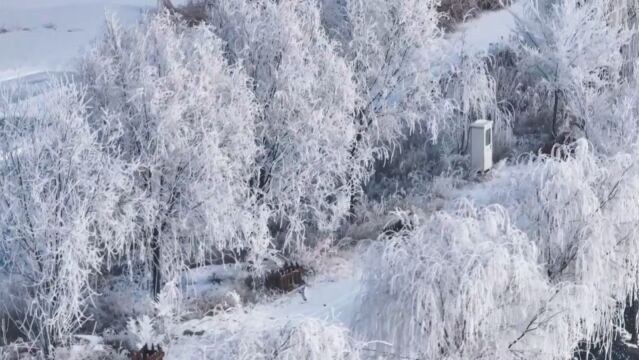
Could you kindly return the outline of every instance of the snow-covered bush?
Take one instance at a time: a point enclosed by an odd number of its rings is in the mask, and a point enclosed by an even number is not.
[[[606,306],[613,308],[615,301],[623,301],[637,284],[637,271],[639,264],[636,254],[637,243],[633,240],[639,220],[639,211],[637,189],[639,185],[639,173],[636,167],[636,147],[629,154],[621,153],[614,156],[597,159],[583,142],[576,147],[574,158],[564,161],[553,158],[536,164],[532,172],[524,176],[528,179],[529,185],[522,188],[511,205],[522,227],[537,244],[542,252],[540,262],[544,264],[549,277],[554,282],[569,281],[592,292],[590,296],[593,301],[591,311],[599,316],[605,315]]]
[[[93,277],[99,273],[106,259],[121,250],[129,229],[129,220],[132,208],[123,196],[129,185],[125,170],[118,161],[110,158],[101,150],[110,144],[99,142],[94,131],[89,127],[83,92],[72,85],[56,85],[39,97],[15,104],[0,98],[0,236],[1,272],[19,285],[6,301],[4,310],[18,312],[18,318],[14,319],[23,334],[45,353],[49,354],[53,347],[64,343],[86,322],[86,309],[95,293]]]
[[[258,112],[248,85],[249,79],[236,67],[229,66],[223,56],[222,43],[208,27],[188,27],[176,21],[166,13],[150,15],[140,26],[124,30],[114,19],[107,22],[105,35],[83,59],[79,70],[87,87],[92,111],[90,121],[101,140],[112,144],[105,151],[113,158],[123,159],[134,173],[133,185],[128,194],[134,203],[136,213],[129,261],[145,260],[152,278],[151,291],[157,296],[162,286],[162,278],[172,279],[186,262],[201,262],[215,250],[246,248],[256,257],[264,253],[270,241],[266,230],[265,211],[254,206],[255,198],[248,183],[255,173],[255,159],[263,152],[256,142],[255,121]]]
[[[362,358],[361,344],[352,339],[348,330],[342,326],[313,318],[307,318],[291,320],[285,323],[264,318],[245,315],[239,315],[233,319],[227,318],[212,322],[206,331],[207,335],[190,342],[187,338],[178,339],[169,350],[167,356],[191,354],[205,354],[206,358],[226,360],[264,360],[268,359],[285,360],[295,360],[299,359],[318,360],[330,359],[341,360],[357,360]]]
[[[502,204],[508,209],[519,226],[540,249],[540,262],[552,282],[568,281],[599,290],[592,292],[619,300],[634,286],[637,261],[634,254],[635,242],[630,240],[634,235],[634,227],[639,219],[636,188],[639,184],[639,175],[634,158],[637,150],[635,145],[630,153],[620,153],[614,156],[598,158],[584,139],[572,145],[572,154],[565,160],[555,157],[543,156],[529,160],[517,165],[518,170],[509,172],[509,177],[495,183],[495,190],[488,195],[490,202]]]
[[[273,211],[271,221],[272,229],[280,238],[279,247],[294,251],[304,250],[308,246],[314,246],[317,232],[324,233],[334,231],[349,211],[349,202],[354,190],[352,184],[359,184],[368,173],[363,164],[351,161],[351,151],[357,135],[357,127],[352,118],[353,110],[358,99],[351,69],[337,53],[336,46],[327,36],[322,26],[318,6],[314,0],[253,1],[245,0],[224,0],[211,3],[210,25],[219,36],[227,42],[227,55],[233,63],[242,64],[252,81],[253,91],[262,111],[256,120],[257,142],[266,149],[258,158],[259,174],[252,180],[252,186],[259,199]]]
[[[366,289],[359,318],[359,329],[366,339],[381,339],[393,343],[392,350],[380,345],[379,350],[406,356],[460,359],[479,354],[496,359],[567,359],[584,339],[609,350],[616,337],[614,327],[623,321],[620,310],[637,287],[639,263],[636,229],[639,225],[639,174],[636,163],[636,147],[631,148],[632,152],[598,158],[584,139],[564,150],[569,152],[567,158],[540,156],[517,164],[492,182],[484,195],[475,195],[492,205],[479,209],[467,206],[438,213],[427,219],[416,230],[402,232],[372,252],[371,267],[365,270]]]
[[[504,358],[510,351],[509,344],[517,337],[517,333],[527,318],[532,317],[543,304],[544,296],[550,291],[541,267],[537,264],[538,250],[525,234],[514,227],[504,208],[497,206],[478,209],[469,204],[462,204],[457,211],[436,213],[414,230],[400,233],[371,252],[370,267],[364,271],[366,285],[357,326],[367,339],[378,339],[390,342],[392,347],[378,346],[378,351],[390,352],[397,356],[449,359],[464,359],[482,356],[495,359]]]
[[[527,358],[567,358],[584,338],[608,349],[615,338],[614,327],[622,321],[620,309],[625,305],[625,299],[637,287],[637,271],[639,264],[637,256],[636,229],[639,224],[638,192],[639,176],[636,166],[636,147],[631,153],[599,158],[594,155],[590,146],[583,140],[572,146],[566,159],[543,156],[521,162],[510,168],[500,169],[496,179],[487,183],[489,187],[472,190],[473,197],[489,204],[499,204],[507,209],[515,226],[525,232],[529,241],[538,249],[535,261],[541,269],[547,290],[536,295],[541,297],[528,297],[519,305],[542,304],[535,312],[525,316],[526,322],[517,326],[517,337],[506,336],[513,345],[508,345],[511,352],[527,353]]]
[[[146,345],[149,348],[163,344],[165,339],[159,332],[155,323],[149,316],[145,315],[135,319],[130,319],[127,325],[127,330],[134,341],[135,341],[134,348],[139,349]]]
[[[539,245],[542,257],[540,261],[544,266],[550,280],[556,286],[568,291],[565,298],[558,297],[559,309],[574,318],[573,328],[580,327],[583,338],[613,341],[612,324],[621,321],[617,306],[625,306],[625,300],[637,287],[637,272],[639,265],[637,255],[636,229],[639,222],[639,211],[637,193],[639,177],[636,167],[636,147],[629,153],[596,159],[590,150],[583,144],[576,149],[574,158],[564,162],[556,159],[548,159],[542,164],[537,164],[534,172],[525,177],[532,180],[530,189],[522,191],[516,205],[516,215],[529,236]]]
[[[127,351],[123,349],[115,349],[105,344],[100,336],[92,335],[83,335],[81,336],[77,336],[70,345],[56,348],[53,358],[57,360],[127,360],[131,358]]]

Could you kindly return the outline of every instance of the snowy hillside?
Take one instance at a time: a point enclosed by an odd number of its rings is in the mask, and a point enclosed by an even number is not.
[[[105,16],[111,14],[118,17],[125,23],[131,24],[141,19],[142,15],[156,5],[156,0],[30,0],[26,1],[10,0],[3,0],[0,6],[0,47],[2,51],[0,58],[0,81],[28,76],[33,76],[29,81],[36,81],[43,72],[64,72],[71,69],[74,61],[86,47],[100,35],[103,30]]]
[[[465,47],[467,52],[484,51],[488,51],[491,44],[495,44],[507,42],[516,27],[516,18],[523,16],[523,2],[520,1],[515,3],[506,9],[499,10],[482,14],[479,18],[470,20],[460,26],[452,33],[447,36],[454,46]]]
[[[104,21],[107,16],[115,16],[125,24],[132,24],[140,20],[144,14],[157,5],[157,0],[4,0],[0,6],[0,47],[4,51],[0,60],[0,82],[29,76],[28,82],[35,82],[42,78],[43,73],[65,72],[71,69],[78,56],[104,29]],[[449,36],[452,43],[465,43],[471,50],[486,51],[491,43],[502,41],[510,36],[515,23],[514,18],[510,12],[521,14],[521,3],[513,5],[509,10],[501,10],[484,14],[478,19],[471,20]],[[176,5],[182,3],[175,0]]]

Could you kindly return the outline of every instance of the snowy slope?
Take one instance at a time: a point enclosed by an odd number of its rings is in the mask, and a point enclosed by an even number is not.
[[[1,0],[0,5],[0,81],[30,76],[27,81],[36,83],[42,80],[46,73],[67,71],[72,67],[74,58],[97,37],[102,29],[106,13],[111,13],[125,23],[135,22],[146,11],[150,9],[156,4],[156,0]]]
[[[473,19],[459,26],[457,31],[447,35],[452,44],[458,48],[463,47],[467,51],[472,53],[487,51],[492,43],[504,42],[511,36],[512,32],[516,25],[516,18],[522,15],[524,10],[523,2],[526,0],[520,0],[508,8],[496,11],[484,13],[479,18]]]
[[[151,9],[157,4],[157,0],[1,0],[0,5],[0,82],[7,80],[30,76],[27,80],[34,83],[42,80],[44,74],[52,72],[65,72],[72,67],[74,58],[99,35],[102,29],[105,14],[112,14],[117,17],[125,24],[135,22],[145,12]],[[508,38],[515,24],[514,14],[522,14],[523,7],[520,2],[513,5],[510,9],[486,13],[460,26],[458,31],[448,35],[452,43],[466,48],[471,52],[487,50],[490,44]]]

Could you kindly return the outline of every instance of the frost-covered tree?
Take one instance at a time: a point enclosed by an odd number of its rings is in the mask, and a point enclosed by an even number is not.
[[[596,157],[586,142],[582,140],[573,146],[567,160],[544,156],[518,164],[490,182],[490,189],[476,188],[473,192],[485,191],[484,200],[492,205],[477,209],[465,205],[427,217],[415,230],[404,231],[379,246],[380,250],[372,253],[378,259],[365,271],[366,287],[360,312],[360,328],[366,339],[383,339],[393,344],[392,352],[399,355],[432,358],[463,359],[481,356],[494,359],[567,359],[583,340],[608,349],[615,338],[614,325],[621,324],[626,299],[637,290],[639,263],[639,244],[635,239],[639,225],[639,174],[636,162],[636,147],[631,152],[600,158]]]
[[[516,190],[511,188],[501,195],[521,227],[538,246],[540,253],[539,263],[543,265],[549,281],[558,294],[550,304],[560,316],[548,323],[550,327],[541,331],[553,330],[555,339],[563,339],[553,345],[557,354],[561,349],[565,354],[580,338],[595,341],[609,342],[613,340],[612,325],[621,321],[617,305],[625,306],[626,298],[636,290],[638,266],[636,232],[639,221],[639,209],[637,205],[637,189],[639,181],[635,158],[636,148],[630,152],[597,159],[583,140],[575,147],[573,157],[566,161],[550,158],[531,163],[532,171],[523,171],[518,176],[519,182],[528,184]],[[532,337],[536,336],[533,330],[528,330]],[[525,341],[529,334],[522,334]],[[570,329],[563,334],[561,329]]]
[[[246,77],[237,67],[231,67],[224,58],[220,40],[206,27],[188,27],[176,22],[169,14],[161,13],[149,17],[143,24],[131,29],[123,29],[113,20],[107,22],[105,35],[83,61],[80,70],[91,100],[91,123],[101,140],[113,144],[106,149],[111,157],[123,159],[134,172],[134,185],[129,196],[135,200],[136,214],[132,248],[145,260],[152,275],[152,292],[157,295],[162,285],[162,277],[170,278],[187,263],[202,261],[215,250],[247,248],[255,255],[264,253],[269,243],[263,211],[253,206],[255,200],[248,183],[255,171],[255,159],[262,152],[255,140],[255,118],[257,111]]]
[[[512,112],[510,108],[499,102],[497,81],[489,71],[493,59],[482,54],[467,53],[462,44],[462,52],[452,54],[458,58],[451,62],[450,68],[441,80],[442,94],[446,100],[441,103],[441,113],[446,120],[440,126],[440,145],[448,153],[461,154],[468,152],[470,145],[470,124],[478,119],[488,119],[494,121],[494,145],[496,153],[504,151],[512,143]]]
[[[409,134],[421,132],[424,142],[433,142],[443,130],[453,129],[445,126],[456,104],[442,99],[440,81],[448,71],[448,62],[452,57],[447,51],[439,23],[441,14],[437,11],[438,1],[424,0],[394,1],[322,0],[324,25],[331,36],[340,42],[340,52],[353,68],[359,99],[352,112],[358,133],[350,154],[354,162],[370,168],[374,162],[385,163],[410,145],[406,140]],[[354,207],[357,199],[353,198],[351,202]]]
[[[340,51],[354,69],[360,100],[354,114],[359,133],[352,152],[353,160],[371,165],[375,161],[374,179],[366,185],[367,195],[375,197],[386,190],[377,190],[392,183],[399,187],[417,177],[414,181],[422,182],[451,165],[452,154],[463,154],[468,148],[468,124],[479,118],[488,118],[495,121],[497,150],[501,151],[511,141],[511,114],[498,102],[495,82],[487,70],[486,59],[469,52],[464,43],[459,47],[448,46],[439,22],[442,16],[438,11],[439,1],[388,1],[322,0],[323,22],[329,34],[341,44]]]
[[[343,48],[344,55],[352,64],[360,100],[354,113],[359,132],[357,152],[369,152],[380,142],[392,148],[405,133],[406,128],[412,130],[419,126],[433,134],[437,134],[439,126],[438,113],[433,111],[438,100],[438,70],[430,67],[437,64],[443,46],[442,33],[438,26],[437,2],[428,0],[390,1],[367,1],[353,0],[346,1],[345,8],[347,22],[344,26],[347,36]]]
[[[478,210],[466,202],[454,211],[437,213],[425,220],[414,230],[401,232],[370,251],[370,268],[365,271],[365,290],[356,328],[368,339],[378,339],[389,342],[392,346],[378,345],[376,352],[391,353],[393,357],[452,359],[485,358],[497,359],[508,358],[510,344],[516,337],[517,329],[543,305],[542,299],[549,289],[542,270],[537,262],[538,248],[511,221],[505,209],[498,206]]]
[[[354,69],[360,100],[354,114],[358,129],[358,135],[352,150],[353,161],[375,166],[372,178],[365,186],[366,194],[372,198],[383,197],[393,193],[405,194],[405,190],[421,186],[431,180],[432,176],[458,166],[459,154],[465,153],[469,144],[468,133],[470,123],[479,118],[487,118],[495,121],[496,149],[501,154],[512,141],[511,112],[497,97],[497,84],[489,73],[486,58],[469,52],[464,45],[455,49],[447,45],[443,32],[439,25],[438,1],[388,1],[322,0],[323,23],[329,34],[341,44],[340,51]],[[351,199],[354,206],[357,199]]]
[[[362,164],[351,161],[350,153],[357,134],[357,128],[352,119],[352,113],[358,99],[352,71],[344,60],[338,55],[334,44],[327,36],[322,26],[319,9],[314,0],[258,0],[222,0],[211,3],[210,25],[219,36],[227,42],[226,52],[232,63],[241,64],[252,80],[253,91],[261,109],[256,125],[257,142],[266,150],[258,157],[259,173],[253,182],[253,188],[260,200],[272,210],[271,225],[280,239],[279,246],[288,250],[299,250],[313,245],[315,234],[334,231],[348,212],[350,198],[354,190],[353,184],[359,184],[368,174]]]
[[[622,70],[627,63],[622,52],[629,45],[633,30],[623,22],[612,19],[625,9],[615,5],[609,0],[594,0],[590,1],[570,0],[553,1],[549,0],[534,0],[526,3],[526,16],[521,19],[519,35],[526,60],[521,66],[534,73],[550,96],[548,106],[552,109],[548,120],[548,126],[553,136],[576,128],[589,132],[591,127],[594,132],[602,127],[597,124],[610,108],[617,106],[614,100],[620,95],[615,90],[624,82]]]
[[[122,249],[129,230],[130,217],[133,209],[123,195],[128,187],[128,177],[116,159],[109,158],[101,149],[108,143],[100,143],[88,123],[83,91],[69,85],[55,85],[40,96],[14,104],[5,97],[0,102],[0,224],[0,271],[13,282],[10,299],[5,299],[4,310],[18,315],[14,320],[23,334],[44,354],[49,354],[53,347],[65,343],[87,320],[86,309],[95,293],[93,279],[101,270],[107,259]]]

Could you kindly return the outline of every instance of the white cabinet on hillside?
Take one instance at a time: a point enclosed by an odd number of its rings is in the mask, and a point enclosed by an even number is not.
[[[493,162],[493,122],[488,120],[477,120],[470,125],[471,155],[471,170],[477,172],[484,172],[492,168]]]

